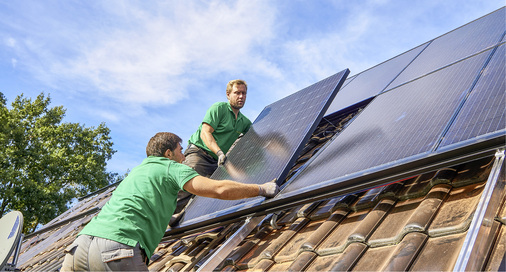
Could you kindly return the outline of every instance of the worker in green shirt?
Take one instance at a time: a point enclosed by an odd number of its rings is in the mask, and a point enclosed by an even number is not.
[[[246,133],[249,129],[252,122],[239,111],[245,104],[247,92],[247,85],[245,81],[240,79],[228,82],[226,92],[228,102],[218,102],[214,104],[208,109],[204,118],[197,131],[190,137],[185,154],[186,159],[183,163],[195,169],[201,176],[211,176],[217,167],[225,163],[227,152],[240,135]]]
[[[193,169],[181,163],[185,158],[182,152],[181,139],[175,134],[161,131],[151,138],[146,149],[147,158],[138,166],[132,169],[128,176],[119,184],[109,200],[102,208],[98,215],[93,218],[82,230],[74,242],[65,250],[66,254],[61,271],[148,271],[147,263],[164,234],[176,206],[177,194],[181,189],[196,195],[227,200],[233,200],[258,196],[271,197],[275,196],[280,189],[275,182],[269,182],[261,185],[241,183],[229,180],[212,180],[199,174]]]
[[[183,163],[191,167],[202,176],[210,177],[218,167],[224,164],[227,158],[226,155],[228,151],[241,134],[245,134],[251,126],[251,121],[239,111],[245,104],[247,92],[247,84],[244,80],[236,79],[228,82],[226,89],[226,95],[229,102],[218,102],[213,104],[207,111],[202,121],[197,130],[190,138],[188,142],[188,146],[184,154],[186,158]],[[178,222],[183,214],[187,204],[194,195],[184,191],[180,191],[178,195],[177,206],[176,210],[170,224],[171,226],[175,226]]]

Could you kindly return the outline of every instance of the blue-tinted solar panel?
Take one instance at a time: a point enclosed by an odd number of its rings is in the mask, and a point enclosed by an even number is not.
[[[487,51],[471,58],[461,61],[441,70],[379,95],[367,106],[352,123],[314,158],[301,173],[295,176],[276,198],[278,199],[303,193],[310,190],[325,188],[326,184],[338,182],[353,177],[376,172],[379,168],[392,167],[407,160],[413,160],[432,152],[463,98],[463,94],[467,92],[483,67],[491,51]]]
[[[470,94],[459,114],[442,141],[441,146],[445,146],[471,139],[475,140],[480,140],[488,134],[500,133],[504,134],[506,126],[506,94],[505,77],[506,73],[505,68],[505,44],[499,46],[490,62],[484,70],[480,78],[475,87]]]
[[[339,92],[327,111],[326,115],[333,113],[364,100],[377,95],[386,88],[388,84],[392,82],[410,62],[414,60],[419,53],[428,45],[424,44],[380,64],[357,75],[353,79],[349,77],[350,83],[346,82]]]
[[[230,152],[224,167],[219,167],[212,176],[213,179],[229,179],[251,184],[261,184],[276,178],[283,180],[304,145],[322,118],[323,114],[330,104],[349,73],[348,69],[334,75],[274,103],[266,107],[257,118],[250,129]],[[192,203],[188,206],[180,226],[188,225],[225,215],[240,208],[263,200],[262,197],[251,199],[232,201],[227,201],[196,196]]]
[[[413,63],[409,65],[389,87],[390,88],[395,87],[401,84],[452,63],[460,59],[465,58],[500,42],[505,29],[505,9],[503,8],[486,16],[474,21],[433,40],[430,44]]]

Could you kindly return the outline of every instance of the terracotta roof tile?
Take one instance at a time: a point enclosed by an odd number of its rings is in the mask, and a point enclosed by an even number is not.
[[[317,256],[317,254],[313,252],[311,252],[305,251],[307,252],[303,252],[297,256],[297,257],[288,268],[287,271],[305,271],[306,269]]]
[[[451,186],[444,184],[440,184],[433,187],[424,199],[416,209],[409,219],[405,227],[408,231],[426,231],[429,225],[436,214],[441,204],[445,199],[451,189]]]
[[[429,238],[421,252],[419,253],[410,270],[419,271],[448,271],[452,270],[460,251],[462,245],[466,236],[466,232],[457,234],[433,238]]]
[[[272,259],[285,245],[289,243],[294,236],[310,222],[310,220],[306,218],[299,218],[286,230],[276,239],[270,242],[270,244],[263,252],[260,256],[261,259],[265,258],[268,259]]]
[[[349,242],[365,242],[370,236],[373,232],[390,210],[396,201],[391,198],[387,198],[380,200],[373,210],[369,212],[363,221],[362,221],[348,238]]]
[[[489,271],[506,271],[506,226],[504,223],[500,225],[498,235],[495,242],[496,245],[491,253],[490,261],[484,270]]]
[[[329,235],[316,249],[316,252],[320,255],[326,255],[340,253],[344,251],[346,247],[349,243],[348,237],[353,234],[355,230],[366,217],[370,210],[366,209],[361,211],[355,212],[350,213]]]
[[[445,235],[451,233],[457,233],[466,231],[470,224],[483,189],[484,183],[467,185],[466,187],[456,188],[452,189],[447,200],[443,204],[438,214],[431,225],[428,231],[429,235],[436,236]]]
[[[400,201],[394,207],[379,226],[370,238],[368,242],[372,247],[376,247],[395,244],[400,242],[403,237],[406,233],[405,227],[409,221],[416,209],[424,199],[425,197],[416,198]]]
[[[381,270],[390,271],[404,271],[408,270],[414,259],[416,259],[418,253],[424,245],[428,237],[426,234],[415,232],[411,233],[408,233],[402,240],[395,248],[392,252],[387,260]]]
[[[306,240],[301,246],[302,250],[310,251],[314,251],[317,246],[328,236],[330,232],[334,230],[337,225],[345,218],[348,213],[348,209],[341,208],[334,211],[332,215],[328,217],[328,219],[319,226]]]
[[[274,256],[274,262],[280,262],[293,261],[300,254],[302,245],[307,239],[309,237],[321,226],[324,220],[318,221],[311,221],[295,234],[286,244],[279,253]]]
[[[384,266],[392,252],[396,248],[396,244],[392,246],[387,246],[375,248],[368,248],[359,259],[356,264],[352,269],[356,271],[366,271],[379,270],[379,268]]]
[[[282,229],[270,231],[269,235],[260,240],[251,251],[245,254],[235,265],[241,269],[251,268],[255,266],[260,262],[261,262],[265,259],[271,259],[263,254],[269,246],[271,241],[277,240],[283,234],[287,227],[280,228]]]

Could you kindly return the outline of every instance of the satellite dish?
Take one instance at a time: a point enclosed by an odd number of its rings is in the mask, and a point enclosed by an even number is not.
[[[0,218],[0,271],[13,271],[16,265],[19,252],[20,245],[22,233],[23,223],[23,216],[21,212],[17,211],[12,211]],[[16,252],[12,263],[7,263],[12,254],[15,249]]]

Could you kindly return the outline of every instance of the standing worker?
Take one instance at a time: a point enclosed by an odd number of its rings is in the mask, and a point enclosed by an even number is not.
[[[209,177],[213,174],[217,167],[223,165],[227,159],[226,155],[228,151],[241,134],[245,134],[251,126],[251,121],[239,111],[245,104],[247,92],[247,84],[244,80],[236,79],[228,82],[226,89],[226,95],[229,102],[216,102],[208,109],[203,120],[196,131],[190,138],[188,142],[188,146],[184,153],[186,158],[183,163],[189,166],[202,176]],[[185,191],[180,191],[178,195],[177,206],[176,210],[170,224],[172,226],[177,225],[188,203],[193,195]]]
[[[135,167],[116,189],[109,200],[97,215],[86,225],[72,244],[65,249],[66,254],[61,271],[148,271],[147,265],[151,256],[165,233],[170,219],[176,207],[176,198],[179,190],[184,190],[196,195],[227,200],[233,200],[259,196],[272,197],[276,195],[279,189],[275,182],[269,182],[261,185],[241,183],[229,180],[214,180],[201,176],[193,169],[181,163],[185,158],[181,151],[181,140],[177,135],[166,132],[160,132],[151,138],[146,148],[147,157],[139,166]]]
[[[186,158],[184,163],[197,171],[200,175],[208,177],[220,166],[224,164],[226,160],[226,155],[229,149],[241,134],[245,134],[251,126],[251,121],[239,111],[245,104],[247,92],[247,83],[243,80],[238,79],[228,82],[226,92],[228,102],[218,102],[214,104],[208,109],[204,118],[197,131],[191,137],[188,142],[188,147],[184,154]]]

